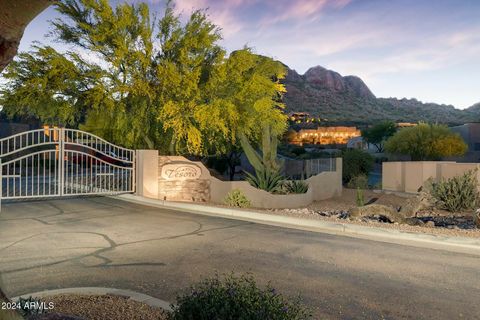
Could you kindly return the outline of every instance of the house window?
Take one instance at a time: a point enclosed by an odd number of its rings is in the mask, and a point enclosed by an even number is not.
[[[476,142],[475,144],[474,142],[474,151],[480,151],[480,142]]]

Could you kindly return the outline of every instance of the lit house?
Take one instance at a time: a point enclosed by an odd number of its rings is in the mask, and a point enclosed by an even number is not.
[[[310,114],[306,112],[294,112],[290,114],[289,117],[291,121],[300,122],[306,121],[309,117],[310,119]]]
[[[289,142],[293,144],[297,144],[301,145],[306,144],[316,144],[325,145],[342,144],[346,144],[352,138],[356,137],[361,136],[361,132],[355,127],[348,127],[340,126],[338,127],[319,127],[315,129],[302,129],[293,135],[289,135]]]

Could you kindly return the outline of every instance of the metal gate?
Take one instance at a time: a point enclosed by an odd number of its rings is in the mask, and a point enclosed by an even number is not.
[[[0,199],[17,199],[40,198],[85,195],[98,195],[126,193],[135,192],[135,151],[116,146],[95,135],[75,129],[55,128],[45,128],[17,134],[0,140]]]

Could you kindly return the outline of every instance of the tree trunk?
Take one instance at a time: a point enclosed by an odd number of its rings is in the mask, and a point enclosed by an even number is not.
[[[4,69],[17,53],[18,47],[24,31],[29,22],[30,22],[40,13],[56,0],[0,0],[0,72]]]

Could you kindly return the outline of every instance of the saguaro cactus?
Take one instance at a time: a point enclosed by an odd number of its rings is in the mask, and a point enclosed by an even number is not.
[[[243,134],[239,135],[240,142],[247,158],[256,171],[259,170],[264,170],[266,169],[278,171],[280,164],[277,159],[277,151],[278,141],[277,137],[271,134],[270,126],[266,126],[263,128],[262,141],[262,152],[261,154],[255,150],[249,141],[247,137]]]
[[[257,188],[265,190],[269,192],[277,192],[280,190],[283,179],[279,171],[281,165],[277,158],[277,150],[278,140],[276,136],[272,134],[269,126],[265,126],[263,129],[262,139],[261,154],[252,146],[247,137],[243,134],[239,136],[240,142],[247,158],[255,170],[256,175],[254,176],[247,172],[247,179],[251,184]]]

